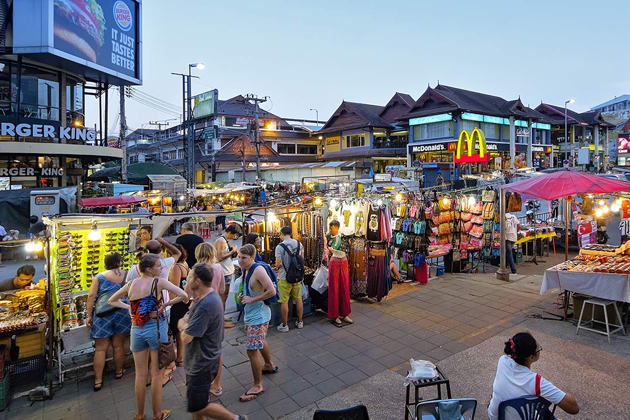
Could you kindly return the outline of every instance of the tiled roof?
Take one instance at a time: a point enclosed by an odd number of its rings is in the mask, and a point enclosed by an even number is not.
[[[579,113],[567,108],[566,114],[567,116],[567,122],[570,124],[576,124],[597,125],[614,127],[613,125],[606,122],[602,117],[600,111],[592,111],[583,113]],[[559,106],[542,103],[536,108],[536,111],[542,112],[550,118],[554,124],[563,124],[565,116],[565,109],[563,106]]]
[[[390,124],[379,116],[380,113],[383,108],[382,106],[351,102],[344,102],[347,104],[357,112],[369,125],[377,127],[390,127]]]

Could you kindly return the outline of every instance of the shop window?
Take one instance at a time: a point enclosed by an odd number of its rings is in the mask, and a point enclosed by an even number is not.
[[[316,155],[317,153],[317,145],[297,145],[297,154]]]
[[[294,144],[285,144],[279,143],[277,147],[277,150],[279,154],[296,154],[296,145]]]
[[[484,134],[486,138],[498,139],[499,137],[498,135],[497,124],[489,123],[484,123]]]
[[[68,122],[69,125],[76,121],[80,121],[83,125],[85,123],[84,118],[84,97],[83,84],[79,81],[68,77],[66,87],[66,107]]]
[[[365,146],[365,135],[353,135],[349,136],[346,136],[346,148],[359,147]]]
[[[480,125],[481,123],[477,121],[462,120],[462,128],[470,133],[471,132],[476,128],[481,128]]]
[[[451,136],[450,129],[450,121],[440,122],[420,125],[418,126],[414,126],[414,140],[422,140],[438,138],[442,138]]]
[[[29,66],[23,66],[22,71],[20,87],[20,113],[22,117],[29,118],[34,118],[59,121],[59,103],[60,99],[59,84],[59,74],[55,72],[44,70],[40,68]]]
[[[13,115],[17,102],[17,78],[16,71],[17,69],[15,63],[7,61],[0,61],[0,116],[6,116]]]

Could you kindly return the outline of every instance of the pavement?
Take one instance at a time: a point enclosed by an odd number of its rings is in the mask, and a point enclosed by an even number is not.
[[[478,400],[477,418],[485,418],[497,361],[503,349],[503,342],[517,331],[530,330],[544,348],[543,355],[533,368],[561,388],[575,395],[582,410],[574,419],[616,419],[629,417],[628,407],[618,402],[625,401],[626,379],[630,371],[628,338],[616,335],[609,345],[605,337],[588,332],[575,335],[574,323],[555,320],[555,294],[538,295],[544,269],[555,262],[552,255],[539,265],[523,264],[509,283],[498,281],[492,273],[446,275],[431,279],[428,285],[396,285],[391,297],[379,303],[352,303],[354,324],[339,328],[329,323],[323,314],[317,312],[306,317],[304,329],[281,334],[271,327],[268,339],[274,362],[279,366],[279,373],[264,376],[265,394],[246,404],[237,400],[252,384],[252,376],[243,345],[244,335],[241,322],[234,329],[226,330],[224,345],[223,395],[218,400],[236,414],[248,414],[251,419],[310,419],[315,409],[339,409],[363,403],[373,419],[400,419],[403,415],[404,394],[403,377],[407,373],[410,358],[429,360],[437,364],[449,378],[454,397],[472,397]],[[113,372],[106,374],[103,388],[98,394],[92,391],[93,380],[88,369],[69,376],[52,400],[32,403],[24,397],[14,399],[8,409],[0,413],[0,420],[132,419],[135,413],[133,386],[133,367],[131,363],[126,376],[118,381],[113,380]],[[190,418],[185,407],[185,386],[183,370],[178,369],[163,390],[163,408],[173,410],[172,419]],[[564,413],[557,413],[559,418],[568,418]],[[436,397],[425,391],[425,397]]]

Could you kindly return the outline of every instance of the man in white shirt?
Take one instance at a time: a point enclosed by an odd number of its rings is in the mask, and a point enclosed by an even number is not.
[[[150,254],[160,255],[161,251],[162,245],[170,252],[171,256],[166,258],[162,257],[161,260],[162,270],[159,277],[168,280],[170,270],[181,255],[181,253],[178,248],[160,237],[158,239],[147,241],[146,248]],[[130,281],[140,277],[140,273],[136,263],[128,272],[126,278],[127,283]]]
[[[517,217],[510,213],[506,213],[505,218],[505,238],[506,260],[510,267],[512,274],[516,274],[517,271],[514,259],[513,250],[514,245],[517,240],[517,233],[520,228],[520,225]]]
[[[224,278],[226,287],[222,296],[224,311],[229,292],[230,283],[235,279],[235,270],[233,262],[233,258],[238,255],[236,245],[230,246],[229,242],[240,237],[242,232],[240,226],[231,223],[225,230],[224,235],[222,235],[215,241],[215,246],[217,253],[217,259],[223,270]],[[234,326],[230,318],[225,317],[224,328],[233,328]]]

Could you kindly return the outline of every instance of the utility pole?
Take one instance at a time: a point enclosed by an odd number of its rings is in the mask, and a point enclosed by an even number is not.
[[[169,120],[167,120],[163,122],[159,121],[149,121],[148,125],[153,126],[158,126],[158,139],[157,137],[158,145],[158,150],[159,158],[161,161],[162,151],[161,147],[162,145],[162,139],[163,141],[162,134],[162,126],[169,126]],[[170,163],[169,166],[171,166]]]
[[[189,188],[194,188],[195,184],[194,138],[192,134],[193,129],[192,118],[191,95],[190,96],[191,82],[191,78],[199,78],[195,76],[190,75],[190,65],[188,74],[176,73],[170,73],[174,75],[182,76],[183,107],[182,110],[182,138],[184,155],[183,170],[183,176],[187,181]]]
[[[251,94],[246,95],[246,99],[255,103],[255,142],[257,157],[256,161],[257,165],[256,169],[257,171],[257,179],[259,182],[261,178],[260,173],[260,148],[261,140],[260,142],[259,111],[259,103],[264,103],[270,98],[267,96],[260,98],[257,95]]]
[[[128,89],[124,86],[119,86],[120,106],[120,137],[121,147],[123,155],[121,166],[121,175],[122,183],[127,183],[127,164],[128,166],[127,157],[126,130],[127,128],[126,124],[125,109],[125,97],[128,93],[127,94]]]

